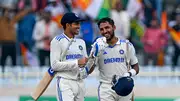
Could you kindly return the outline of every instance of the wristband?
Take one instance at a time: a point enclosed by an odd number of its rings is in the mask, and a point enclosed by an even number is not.
[[[131,75],[129,76],[135,76],[136,74],[136,70],[134,69],[130,69],[128,73]]]
[[[132,76],[132,73],[130,72],[128,72],[130,77]]]

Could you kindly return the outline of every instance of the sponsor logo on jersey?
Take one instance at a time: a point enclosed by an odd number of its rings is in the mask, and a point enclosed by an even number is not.
[[[70,55],[66,55],[66,60],[73,59],[78,59],[83,57],[83,55],[79,54],[68,54]]]
[[[115,62],[119,63],[124,62],[125,59],[123,58],[106,58],[108,59],[104,59],[104,64],[113,63],[117,63]]]
[[[119,52],[120,54],[124,54],[124,50],[121,49]]]

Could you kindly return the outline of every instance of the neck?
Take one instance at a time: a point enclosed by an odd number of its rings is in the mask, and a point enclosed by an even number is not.
[[[64,34],[70,38],[74,38],[75,36],[71,33],[69,32],[71,31],[66,30],[65,29]]]
[[[107,43],[112,46],[116,44],[118,40],[118,38],[114,36],[111,40],[108,41],[107,39]]]

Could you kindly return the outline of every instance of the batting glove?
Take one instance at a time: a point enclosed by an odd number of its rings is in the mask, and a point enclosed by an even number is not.
[[[102,52],[108,45],[106,42],[106,38],[104,37],[100,37],[102,38],[98,38],[94,43],[92,46],[91,52],[93,52],[93,56],[95,57],[100,55],[99,54],[103,53]]]
[[[78,71],[80,71],[78,75],[78,79],[81,80],[87,78],[88,74],[88,70],[89,72],[88,67],[83,67],[85,68],[80,68],[80,70]]]

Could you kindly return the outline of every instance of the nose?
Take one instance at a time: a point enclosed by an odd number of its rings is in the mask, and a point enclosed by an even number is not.
[[[105,29],[103,29],[103,33],[107,33],[107,30]]]

